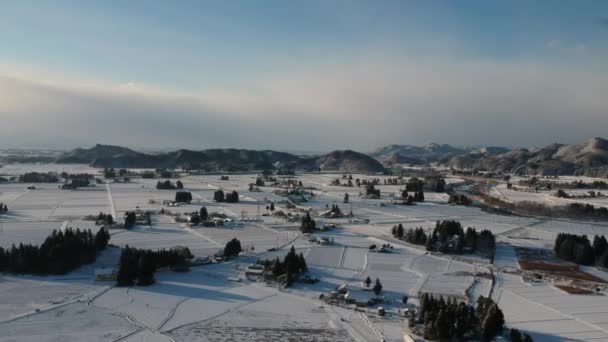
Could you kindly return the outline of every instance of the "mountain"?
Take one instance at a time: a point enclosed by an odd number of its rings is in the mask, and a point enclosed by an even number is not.
[[[126,157],[135,157],[138,153],[128,148],[117,146],[96,144],[97,145],[89,149],[78,148],[73,150],[72,151],[60,156],[56,161],[58,163],[91,163],[98,159],[111,158],[123,156]]]
[[[196,151],[183,149],[171,152],[155,154],[140,153],[124,147],[103,145],[97,145],[90,149],[78,148],[59,157],[56,163],[85,163],[97,167],[130,168],[188,168],[207,171],[243,171],[269,169],[277,167],[308,171],[318,170],[327,171],[373,173],[384,171],[384,167],[376,160],[364,154],[350,150],[342,151],[334,151],[325,155],[310,157],[297,156],[293,154],[268,150],[224,149],[211,149]]]
[[[470,153],[466,155],[458,155],[442,161],[444,165],[458,169],[479,169],[503,173],[551,175],[581,175],[599,177],[608,177],[608,140],[596,137],[581,143],[568,145],[556,143],[533,149],[513,149],[506,152],[494,154]]]
[[[370,155],[387,165],[396,164],[412,164],[417,165],[426,164],[448,157],[468,153],[470,149],[463,149],[444,144],[431,143],[424,146],[402,145],[390,145],[380,148]]]
[[[362,172],[359,170],[365,170],[365,172],[375,173],[384,171],[382,164],[375,159],[365,154],[349,150],[345,150],[341,151],[333,151],[328,154],[313,158],[315,164],[319,169],[327,171],[355,172]]]

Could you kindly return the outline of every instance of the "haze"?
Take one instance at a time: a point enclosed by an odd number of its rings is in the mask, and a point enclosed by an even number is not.
[[[42,147],[65,148],[103,143],[152,148],[185,147],[192,148],[235,147],[289,150],[326,150],[345,147],[368,151],[385,144],[423,144],[431,141],[461,145],[531,146],[555,142],[569,143],[604,135],[608,126],[608,48],[608,4],[603,1],[570,2],[404,1],[179,1],[86,1],[4,1],[0,13],[0,143],[7,147]]]

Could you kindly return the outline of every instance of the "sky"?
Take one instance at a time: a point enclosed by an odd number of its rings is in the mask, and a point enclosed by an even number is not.
[[[596,136],[608,137],[608,1],[503,1],[311,0],[273,1],[225,0],[133,1],[3,0],[0,12],[0,147],[25,147],[70,148],[100,143],[152,149],[228,147],[298,151],[322,151],[349,148],[367,152],[387,144],[423,144],[434,142],[460,145],[538,146],[554,142],[575,143]]]

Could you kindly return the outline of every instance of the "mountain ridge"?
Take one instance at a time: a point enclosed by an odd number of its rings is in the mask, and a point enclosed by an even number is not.
[[[181,149],[170,152],[154,154],[141,153],[128,148],[118,146],[98,144],[89,149],[77,148],[57,158],[56,163],[83,163],[98,167],[129,168],[188,168],[209,171],[244,171],[281,168],[309,171],[321,170],[327,171],[375,173],[381,172],[385,170],[382,164],[375,159],[365,154],[350,150],[338,150],[319,156],[300,156],[289,153],[270,150],[257,150],[226,148],[209,149],[197,151],[186,149]]]

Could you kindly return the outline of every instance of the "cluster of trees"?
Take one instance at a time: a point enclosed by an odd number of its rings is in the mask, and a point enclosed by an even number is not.
[[[401,177],[397,177],[399,178],[388,178],[384,179],[384,185],[396,185],[403,184],[403,178]]]
[[[454,299],[445,301],[442,297],[436,299],[431,295],[424,293],[420,301],[420,307],[419,320],[424,326],[423,334],[425,339],[441,341],[479,339],[483,341],[490,341],[496,336],[502,332],[504,325],[504,315],[495,302],[489,298],[480,297],[477,303],[477,309],[462,302],[458,302]],[[412,324],[417,323],[412,320]]]
[[[354,187],[353,181],[350,179],[348,179],[345,183],[341,183],[340,180],[341,179],[334,179],[330,184],[330,185],[335,186],[341,186]]]
[[[25,173],[19,176],[19,182],[24,183],[55,183],[59,182],[59,177],[54,173],[48,173],[28,172],[30,173]]]
[[[472,204],[472,200],[470,198],[463,194],[452,194],[454,195],[450,195],[448,202],[450,204],[468,206]]]
[[[28,244],[13,245],[10,249],[4,249],[0,247],[0,272],[7,272],[19,274],[35,274],[39,275],[56,274],[65,274],[81,266],[95,261],[98,252],[106,248],[111,234],[103,227],[95,235],[89,230],[68,228],[64,230],[54,230],[40,246]]]
[[[442,221],[438,221],[434,230],[427,244],[427,249],[429,248],[443,252],[450,252],[461,253],[465,247],[473,251],[480,250],[492,253],[495,249],[495,238],[491,231],[487,230],[483,230],[478,233],[475,228],[468,227],[465,234],[465,232],[460,222],[455,220],[446,220]],[[453,238],[457,236],[457,240]]]
[[[544,188],[550,190],[554,188],[561,189],[597,189],[608,190],[608,183],[604,181],[600,181],[584,182],[580,180],[569,182],[541,181],[538,177],[531,177],[531,178],[519,181],[519,185],[537,188]]]
[[[365,185],[366,195],[367,196],[378,198],[380,198],[381,194],[380,189],[376,189],[375,186],[374,182],[370,182]]]
[[[193,258],[188,248],[166,250],[164,249],[156,251],[141,249],[131,248],[127,245],[122,251],[119,263],[119,268],[117,276],[117,286],[131,286],[136,284],[142,286],[150,285],[154,283],[154,274],[157,269],[168,267],[178,271],[187,270],[187,259]]]
[[[174,178],[174,176],[177,177],[177,174],[172,171],[165,169],[156,169],[155,172],[162,178]]]
[[[232,191],[232,192],[226,194],[225,197],[225,202],[230,203],[238,203],[239,201],[239,195],[236,191]]]
[[[316,224],[315,220],[311,217],[310,212],[307,212],[302,218],[300,229],[302,233],[312,233],[316,228]]]
[[[441,177],[435,176],[431,177],[428,177],[425,182],[425,188],[432,191],[439,192],[445,192],[445,188],[446,184],[445,180]]]
[[[257,177],[255,182],[255,186],[265,186],[265,182],[263,178],[259,177]]]
[[[285,282],[286,286],[290,286],[299,276],[299,275],[308,271],[308,268],[303,254],[297,254],[295,248],[292,246],[282,263],[278,257],[274,260],[272,262],[266,261],[264,269],[270,271],[275,278],[285,276]]]
[[[218,202],[237,203],[239,202],[239,196],[237,192],[233,191],[230,193],[225,194],[223,190],[222,191],[221,189],[214,192],[214,201]]]
[[[129,229],[135,226],[136,224],[137,216],[135,211],[126,211],[124,215],[124,227],[125,229]]]
[[[603,236],[595,236],[592,245],[586,235],[579,235],[564,233],[559,233],[556,238],[554,246],[554,252],[561,259],[574,262],[583,265],[591,265],[597,262],[601,266],[608,267],[608,240]]]
[[[123,177],[127,175],[129,170],[122,168],[117,171],[113,168],[104,168],[104,177],[106,178],[110,178]]]
[[[383,288],[379,278],[376,278],[376,280],[373,288],[372,289],[373,292],[377,295],[379,295],[381,292]],[[372,281],[370,277],[368,276],[365,281],[365,285],[369,288],[371,285]]]
[[[401,194],[401,199],[406,200],[408,205],[413,203],[414,202],[424,202],[425,199],[423,191],[415,191],[414,190],[413,195],[409,194],[407,189],[403,190]]]
[[[209,219],[209,215],[206,207],[204,206],[197,212],[195,212],[191,214],[190,219],[190,223],[195,225],[208,220]]]
[[[0,202],[0,215],[4,214],[8,212],[8,208],[7,205]]]
[[[233,239],[227,242],[223,251],[223,256],[226,257],[235,257],[239,255],[239,254],[242,250],[240,241],[236,238],[233,238]]]
[[[424,189],[424,181],[416,177],[411,177],[406,184],[406,191],[411,192],[416,192],[423,191]]]
[[[579,216],[604,219],[608,218],[608,208],[604,207],[597,207],[597,209],[594,205],[587,203],[586,204],[580,203],[572,203],[567,206],[566,211],[571,215],[575,216]]]
[[[341,210],[337,204],[332,204],[331,209],[327,204],[326,206],[327,210],[328,208],[330,212],[336,215],[342,215],[342,214]]]
[[[106,214],[100,211],[100,212],[97,216],[96,220],[96,224],[101,225],[105,225],[109,227],[110,226],[114,224],[114,219],[112,215],[110,214]]]
[[[156,188],[160,190],[174,190],[178,189],[180,190],[184,188],[183,183],[179,180],[174,184],[169,180],[162,181],[164,182],[158,181],[156,187]]]
[[[73,190],[77,189],[81,187],[85,187],[89,186],[91,181],[94,177],[93,175],[84,173],[78,174],[68,174],[64,172],[62,175],[66,182],[61,186],[62,189],[66,189]]]
[[[393,227],[392,232],[393,236],[401,240],[404,240],[410,243],[420,245],[425,245],[427,250],[432,251],[439,251],[443,253],[461,253],[466,249],[473,251],[483,251],[487,253],[492,253],[495,249],[495,238],[491,231],[487,230],[483,230],[479,232],[474,228],[469,227],[464,231],[460,222],[453,220],[436,222],[436,226],[431,234],[427,234],[423,228],[410,228],[405,230],[401,224]]]
[[[185,191],[177,191],[175,195],[175,202],[182,203],[190,203],[192,200],[192,196],[191,192]]]
[[[491,200],[503,209],[511,211],[520,214],[541,216],[554,217],[562,217],[588,219],[599,219],[603,220],[608,219],[608,208],[604,207],[596,207],[592,204],[578,203],[573,203],[563,206],[553,206],[542,204],[544,203],[529,201],[521,201],[514,204],[508,203],[492,197]]]
[[[402,224],[396,225],[398,226],[393,226],[392,231],[393,236],[401,240],[404,240],[410,243],[418,245],[426,245],[428,237],[423,228],[419,227],[415,228],[410,228],[406,230],[404,229]]]
[[[156,173],[152,171],[144,171],[140,173],[141,178],[144,179],[154,179],[156,177]],[[166,178],[170,178],[170,176],[168,177],[164,177]]]

